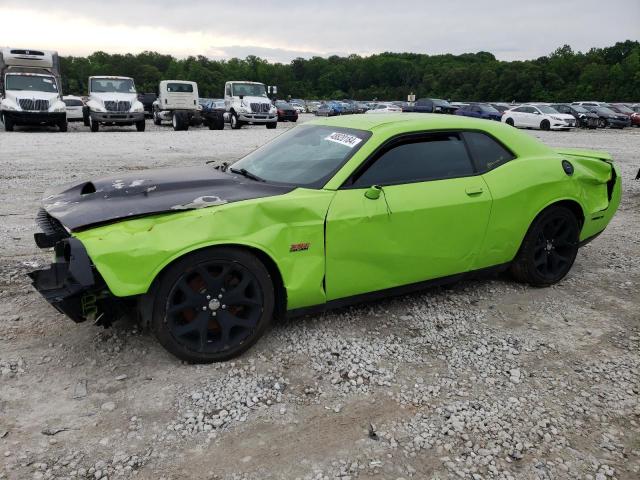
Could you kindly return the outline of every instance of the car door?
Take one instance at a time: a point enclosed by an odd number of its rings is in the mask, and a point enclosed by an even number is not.
[[[486,230],[491,208],[491,197],[483,177],[476,175],[460,133],[438,133],[409,135],[397,138],[380,149],[364,163],[335,195],[328,212],[326,226],[326,269],[325,286],[328,301],[424,281],[473,270]]]

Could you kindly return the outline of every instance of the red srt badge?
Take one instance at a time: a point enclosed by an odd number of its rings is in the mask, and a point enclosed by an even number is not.
[[[297,244],[292,244],[290,247],[290,252],[295,252],[308,250],[310,246],[310,243],[295,243]]]

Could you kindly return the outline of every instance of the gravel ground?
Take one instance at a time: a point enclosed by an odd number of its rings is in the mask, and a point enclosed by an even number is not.
[[[606,232],[581,251],[570,275],[557,286],[541,290],[519,285],[505,276],[469,282],[316,316],[279,323],[250,352],[233,362],[203,366],[185,365],[164,351],[150,335],[123,321],[106,330],[87,324],[76,325],[54,311],[30,286],[24,273],[49,260],[32,242],[33,218],[44,189],[72,179],[164,166],[197,165],[206,160],[233,161],[292,125],[280,125],[276,131],[254,126],[240,130],[175,132],[149,124],[147,133],[109,128],[94,135],[81,125],[73,125],[68,134],[37,130],[0,133],[0,240],[5,247],[0,256],[0,478],[67,478],[352,479],[466,478],[529,479],[636,479],[640,477],[640,185],[632,179],[639,166],[640,128],[621,131],[530,132],[550,145],[601,149],[611,152],[622,169],[624,194],[621,208]]]

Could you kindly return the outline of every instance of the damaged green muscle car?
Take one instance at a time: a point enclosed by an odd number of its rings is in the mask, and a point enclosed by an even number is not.
[[[34,237],[41,248],[54,248],[55,264],[30,274],[36,288],[55,307],[78,323],[89,318],[105,326],[126,312],[135,313],[171,353],[192,363],[226,360],[246,350],[264,333],[274,316],[299,314],[409,291],[491,271],[510,269],[515,279],[538,287],[555,284],[569,272],[580,246],[605,230],[621,200],[620,176],[608,153],[573,149],[552,150],[529,135],[504,124],[456,116],[391,114],[378,116],[354,116],[312,121],[288,131],[229,167],[201,167],[148,171],[106,179],[88,179],[47,197],[37,219],[42,231]]]

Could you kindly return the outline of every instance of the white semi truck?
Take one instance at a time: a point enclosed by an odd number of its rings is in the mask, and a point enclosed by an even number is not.
[[[153,119],[155,125],[161,125],[161,121],[171,121],[174,130],[188,130],[189,125],[198,125],[202,123],[201,113],[202,107],[199,103],[198,87],[196,82],[177,80],[165,80],[160,82],[159,87],[158,97],[153,104]]]
[[[138,99],[134,81],[131,77],[113,76],[91,76],[89,80],[89,95],[84,112],[84,125],[89,126],[92,132],[97,132],[100,125],[135,125],[137,130],[141,132],[145,130],[145,117],[144,106]]]
[[[38,125],[57,126],[61,132],[67,131],[66,105],[62,102],[60,77],[59,58],[57,52],[14,48],[5,48],[0,51],[0,115],[6,131],[13,131],[15,125]]]
[[[278,119],[276,108],[268,97],[265,85],[257,82],[243,81],[230,81],[225,83],[225,101],[226,117],[232,128],[237,130],[246,124],[258,124],[265,125],[270,129],[276,128]]]

